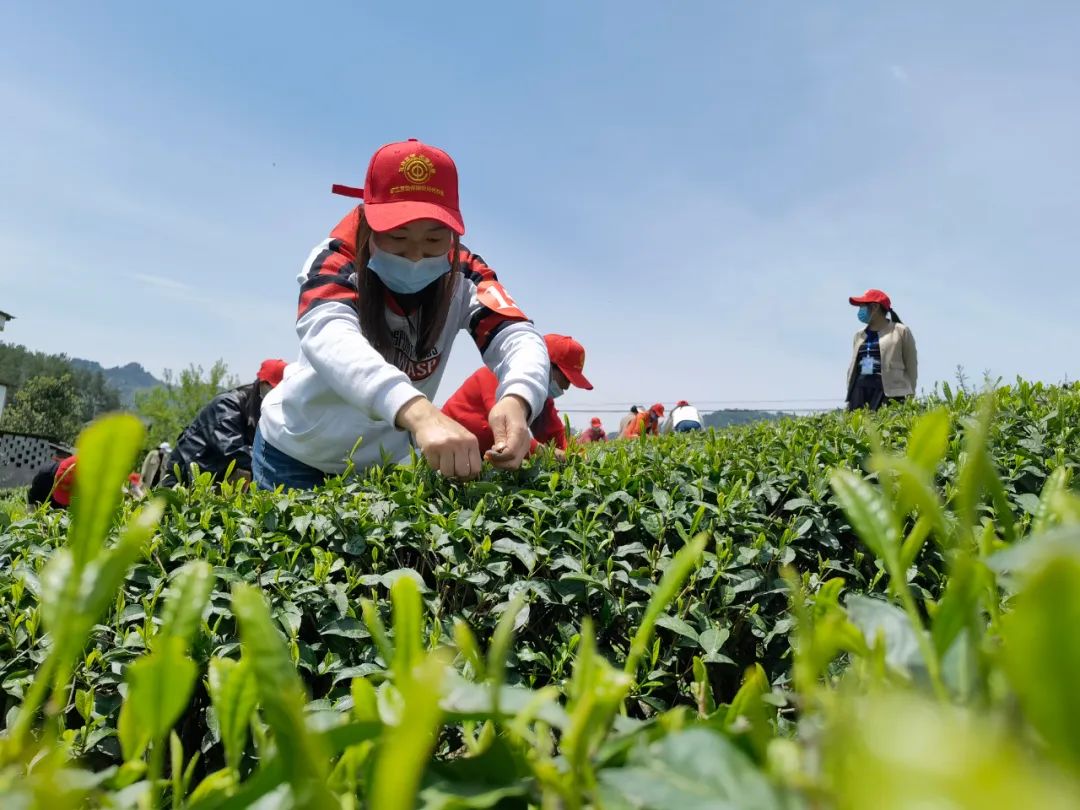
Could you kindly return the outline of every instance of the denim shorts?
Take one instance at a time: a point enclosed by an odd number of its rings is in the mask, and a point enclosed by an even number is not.
[[[675,426],[674,431],[678,433],[681,433],[697,431],[702,429],[702,425],[698,422],[694,420],[682,420]]]
[[[327,474],[303,463],[282,452],[264,440],[257,428],[252,449],[252,471],[253,479],[260,489],[272,490],[281,485],[286,491],[295,489],[310,490],[322,485],[326,480]]]

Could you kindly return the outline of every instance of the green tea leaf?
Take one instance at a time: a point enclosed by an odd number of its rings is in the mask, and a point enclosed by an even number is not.
[[[498,691],[504,681],[506,662],[513,636],[515,619],[525,604],[524,595],[520,593],[514,597],[503,613],[492,637],[488,652],[487,671],[489,681],[492,685],[493,694],[498,695]]]
[[[744,753],[734,746],[724,735],[704,729],[690,729],[669,735],[632,753],[627,766],[600,771],[598,792],[603,807],[643,810],[783,810],[792,806]]]
[[[387,731],[374,766],[372,781],[370,806],[386,810],[413,810],[421,778],[435,743],[441,716],[439,702],[445,664],[439,656],[432,654],[425,659],[401,687],[404,711],[401,722]]]
[[[69,587],[69,579],[76,574],[74,558],[69,549],[62,548],[54,552],[42,572],[40,577],[41,587],[41,615],[45,627],[54,632],[62,632],[74,608],[73,597],[77,598],[78,584],[72,589],[76,592],[69,596],[66,592]]]
[[[969,558],[963,558],[954,565],[953,572],[946,587],[945,592],[934,613],[931,633],[935,647],[940,655],[944,655],[964,629],[974,623],[979,606],[979,582],[977,576],[975,561]]]
[[[846,608],[851,620],[862,632],[868,644],[873,646],[876,639],[881,639],[885,646],[885,660],[898,672],[910,673],[916,668],[924,666],[917,636],[918,630],[912,626],[910,620],[903,610],[884,600],[854,594],[847,597]]]
[[[860,540],[883,561],[893,577],[898,575],[900,538],[895,519],[882,493],[869,485],[863,478],[848,470],[839,469],[834,471],[830,483],[840,505]]]
[[[388,666],[392,666],[395,657],[394,648],[390,642],[383,622],[379,614],[377,605],[370,600],[362,599],[361,604],[364,623],[370,633],[378,651]]]
[[[418,586],[411,577],[401,577],[391,587],[391,597],[393,608],[394,649],[393,670],[395,678],[399,684],[410,677],[413,668],[420,658],[424,644],[422,625],[422,604]]]
[[[726,722],[729,727],[740,717],[748,717],[751,721],[760,716],[762,709],[761,698],[770,692],[770,685],[764,670],[760,664],[756,664],[746,670],[740,688],[728,708]]]
[[[359,722],[380,722],[377,694],[371,683],[366,678],[358,677],[352,680],[350,687],[350,692],[353,702],[353,716]]]
[[[128,686],[128,693],[120,712],[118,731],[125,757],[129,761],[138,758],[150,743],[160,744],[177,721],[189,702],[198,673],[197,667],[186,654],[185,645],[181,639],[170,637],[161,641],[152,653],[137,660],[128,667],[125,676]]]
[[[162,615],[162,624],[157,637],[174,637],[182,640],[185,645],[189,644],[201,621],[202,614],[210,597],[214,582],[213,570],[209,564],[204,561],[194,561],[184,566],[174,575]]]
[[[511,540],[507,538],[501,538],[494,541],[491,547],[493,551],[511,555],[518,559],[525,567],[527,572],[531,573],[536,566],[538,558],[532,546],[527,543]]]
[[[1055,505],[1059,498],[1067,491],[1070,478],[1070,470],[1065,467],[1058,467],[1049,476],[1043,488],[1038,504],[1033,513],[1034,517],[1031,527],[1031,535],[1038,535],[1047,531],[1054,525],[1060,521],[1060,517],[1055,512]]]
[[[701,648],[707,655],[719,653],[725,643],[730,635],[730,631],[725,628],[709,628],[701,633],[697,639]]]
[[[1014,609],[1003,621],[1003,661],[1010,683],[1018,696],[1027,716],[1045,741],[1051,755],[1080,775],[1080,726],[1075,721],[1080,715],[1080,692],[1075,688],[1080,679],[1080,638],[1075,630],[1080,626],[1080,562],[1074,556],[1062,556],[1051,560],[1029,578],[1015,600]]]
[[[715,701],[705,662],[699,657],[694,656],[693,663],[694,682],[692,689],[700,716],[706,717],[712,714],[716,707]]]
[[[337,808],[337,803],[326,787],[329,759],[320,739],[308,733],[304,720],[305,693],[304,689],[260,591],[251,585],[237,584],[233,590],[233,611],[239,623],[245,659],[251,667],[264,717],[273,732],[284,777],[291,785],[295,801],[309,808]]]
[[[938,408],[923,415],[912,427],[909,436],[906,455],[916,466],[929,475],[933,475],[944,457],[948,445],[950,422],[948,411],[943,408]]]
[[[80,569],[99,553],[123,496],[122,489],[136,463],[136,459],[144,441],[145,429],[141,421],[132,414],[117,413],[105,416],[93,423],[80,434],[76,444],[75,478],[71,506],[71,526],[68,546],[71,550],[76,569]]]
[[[745,723],[748,727],[748,736],[756,754],[764,758],[773,735],[772,725],[776,710],[765,703],[765,697],[771,693],[771,686],[767,675],[761,664],[756,664],[746,670],[740,688],[723,716],[725,729],[730,733],[734,733]]]
[[[669,630],[695,643],[699,643],[699,636],[696,630],[682,619],[668,615],[664,615],[657,618],[656,625]]]
[[[248,662],[222,658],[214,658],[209,662],[208,679],[208,691],[217,718],[228,767],[234,774],[238,771],[247,740],[250,721],[257,702],[257,687]]]
[[[473,675],[478,681],[485,677],[485,667],[476,638],[471,629],[465,622],[458,618],[454,620],[454,639],[459,652],[472,669]]]
[[[918,511],[920,521],[925,523],[936,532],[940,546],[950,548],[954,544],[940,496],[935,488],[932,476],[920,468],[907,458],[899,457],[876,457],[872,465],[874,470],[893,476],[898,484],[899,501],[904,513]],[[901,561],[900,569],[906,571],[906,567]]]
[[[657,622],[677,595],[701,559],[707,540],[706,535],[699,535],[689,544],[683,547],[672,559],[646,609],[645,614],[633,638],[624,669],[628,673],[636,673],[641,657],[647,649]]]
[[[907,692],[876,694],[860,699],[845,698],[836,705],[822,748],[826,755],[826,772],[836,810],[910,810],[914,808],[949,808],[953,810],[1013,810],[1017,808],[1064,810],[1080,806],[1080,794],[1075,781],[1029,757],[1029,752],[1005,731],[1006,725]]]
[[[137,514],[124,528],[116,545],[93,560],[81,573],[80,581],[74,587],[71,582],[78,574],[70,556],[65,561],[66,551],[58,552],[54,561],[43,579],[47,600],[56,599],[56,610],[50,609],[46,615],[55,636],[50,657],[56,656],[55,683],[57,688],[66,683],[72,664],[83,648],[93,626],[111,603],[133,563],[142,553],[158,524],[164,507],[162,501],[154,501]],[[52,592],[54,588],[60,591],[54,596]]]

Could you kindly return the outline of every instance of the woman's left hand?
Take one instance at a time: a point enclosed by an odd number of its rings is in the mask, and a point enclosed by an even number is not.
[[[531,445],[531,436],[528,425],[528,407],[523,399],[515,395],[509,395],[500,400],[490,411],[488,421],[494,435],[494,445],[485,455],[485,459],[491,462],[494,467],[505,470],[518,469],[529,452]]]

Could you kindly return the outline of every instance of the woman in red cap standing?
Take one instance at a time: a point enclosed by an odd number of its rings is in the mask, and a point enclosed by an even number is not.
[[[268,393],[282,381],[286,363],[283,359],[266,359],[260,366],[255,381],[218,395],[198,413],[195,419],[181,434],[166,461],[166,471],[161,480],[161,486],[172,486],[177,483],[176,470],[179,470],[180,480],[190,484],[193,463],[200,471],[210,472],[217,481],[223,479],[230,464],[235,462],[232,477],[250,480],[252,473],[252,447],[264,400]]]
[[[848,369],[847,404],[849,410],[867,407],[875,411],[888,401],[901,400],[915,395],[917,382],[917,351],[913,334],[892,308],[890,297],[880,290],[872,289],[860,296],[849,298],[850,305],[858,307],[858,319],[864,326],[855,335],[851,362]]]
[[[364,199],[313,251],[298,278],[301,287],[296,328],[300,339],[300,357],[285,381],[267,397],[253,448],[253,477],[261,487],[311,488],[352,464],[359,469],[408,457],[411,441],[432,467],[451,477],[472,478],[481,473],[481,458],[476,436],[432,405],[455,335],[467,330],[498,382],[495,403],[487,415],[494,442],[486,457],[498,468],[518,468],[530,447],[529,425],[540,413],[548,396],[549,363],[543,340],[486,263],[459,243],[465,229],[459,208],[457,170],[451,158],[440,149],[412,140],[385,145],[370,159],[364,190],[335,186],[335,192]]]
[[[553,401],[561,396],[572,386],[591,391],[593,387],[583,374],[585,351],[581,344],[568,336],[549,334],[543,337],[551,363],[551,373],[548,388],[548,395],[539,416],[530,426],[532,435],[531,450],[535,451],[540,445],[551,444],[559,451],[566,451],[567,444],[564,425]],[[496,441],[487,416],[497,402],[498,379],[487,367],[483,367],[470,376],[443,406],[443,413],[466,428],[477,438],[480,452],[485,453]]]

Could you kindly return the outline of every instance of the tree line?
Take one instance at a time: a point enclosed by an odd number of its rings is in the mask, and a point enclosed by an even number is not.
[[[73,443],[81,428],[100,414],[121,409],[121,397],[100,372],[77,368],[66,355],[35,352],[18,345],[0,343],[0,383],[7,385],[7,403],[0,418],[0,430],[37,435],[68,444]],[[237,381],[220,359],[208,371],[194,364],[176,374],[166,370],[162,386],[135,393],[135,411],[148,426],[147,446],[152,447],[164,442],[174,443],[182,430],[215,395],[236,385]]]

